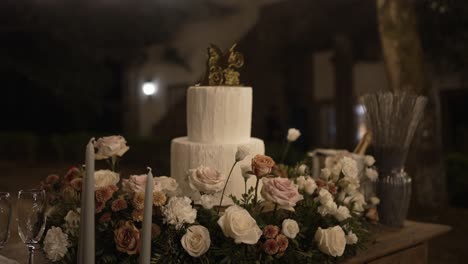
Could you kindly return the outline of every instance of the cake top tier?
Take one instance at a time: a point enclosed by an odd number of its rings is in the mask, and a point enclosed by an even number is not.
[[[252,96],[252,87],[214,86],[193,86],[188,89],[187,100],[187,132],[189,140],[193,142],[214,143],[241,143],[249,141],[251,134]]]

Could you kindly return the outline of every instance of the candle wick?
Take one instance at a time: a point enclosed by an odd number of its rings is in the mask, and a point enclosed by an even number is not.
[[[151,167],[148,166],[147,168],[149,172],[147,173],[152,173],[152,171]]]

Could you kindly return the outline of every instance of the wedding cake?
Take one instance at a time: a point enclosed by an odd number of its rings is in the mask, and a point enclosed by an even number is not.
[[[257,154],[264,154],[264,144],[263,140],[251,137],[252,107],[252,87],[230,86],[238,83],[238,73],[229,70],[233,67],[224,68],[221,80],[213,82],[213,71],[206,74],[210,81],[207,86],[193,86],[188,89],[187,96],[187,137],[176,138],[172,140],[171,149],[171,175],[177,180],[184,195],[189,196],[196,200],[199,194],[191,189],[188,182],[187,172],[202,165],[216,169],[227,176],[235,160],[236,153],[239,146],[248,147],[250,155],[236,166],[227,185],[223,204],[229,204],[233,202],[227,198],[231,194],[240,198],[245,189],[241,168],[249,166],[252,157]],[[240,54],[232,50],[227,60],[233,61]],[[237,65],[239,69],[243,62],[243,58],[241,63],[229,64],[229,66]],[[209,63],[213,63],[213,54],[210,54]],[[250,186],[256,183],[251,179]],[[220,57],[217,52],[216,56]]]

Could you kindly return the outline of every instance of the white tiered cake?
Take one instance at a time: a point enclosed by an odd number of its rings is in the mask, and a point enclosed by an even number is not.
[[[264,154],[264,144],[262,140],[255,138],[251,138],[252,92],[252,87],[212,86],[193,86],[188,89],[187,100],[187,119],[188,137],[174,138],[171,145],[171,175],[178,181],[184,195],[197,199],[198,194],[189,188],[187,174],[188,170],[196,168],[201,165],[212,167],[223,173],[227,176],[235,160],[236,151],[241,144],[248,147],[251,155],[235,167],[226,189],[223,205],[232,203],[231,199],[227,199],[228,195],[233,194],[240,198],[244,190],[244,180],[241,174],[241,166],[249,164],[253,155]],[[255,180],[251,179],[248,185],[253,185]]]

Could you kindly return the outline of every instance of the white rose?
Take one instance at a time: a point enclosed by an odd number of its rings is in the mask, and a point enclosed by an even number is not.
[[[347,157],[343,157],[341,160],[342,167],[342,171],[345,177],[348,177],[352,179],[356,179],[358,176],[358,170],[356,161],[354,159]]]
[[[96,159],[98,160],[105,159],[118,156],[120,157],[126,152],[130,149],[129,148],[126,144],[126,140],[121,136],[107,136],[109,137],[104,137],[100,138],[94,143],[94,147],[97,148]]]
[[[298,186],[298,190],[302,190],[301,191],[304,189],[305,181],[306,181],[305,176],[300,176],[296,178],[296,185]]]
[[[245,145],[240,145],[237,150],[235,158],[237,162],[243,160],[249,155],[250,151],[249,147]]]
[[[226,237],[234,238],[235,243],[239,244],[241,243],[253,245],[257,243],[261,236],[263,232],[258,226],[254,218],[250,215],[248,211],[243,208],[236,205],[234,205],[227,208],[223,216],[221,216],[217,222]]]
[[[176,229],[180,229],[181,226],[186,223],[190,224],[194,223],[197,215],[196,209],[192,208],[191,202],[192,202],[190,198],[186,197],[171,197],[166,205],[162,208],[162,212],[165,217],[165,222],[176,226]]]
[[[295,220],[291,219],[285,219],[282,223],[282,233],[287,237],[293,239],[296,237],[300,230],[298,224]]]
[[[291,128],[288,130],[287,141],[292,142],[296,141],[299,137],[300,137],[301,133],[298,129],[292,128]]]
[[[207,252],[210,246],[211,242],[210,235],[208,229],[203,226],[199,225],[195,225],[188,228],[185,234],[181,239],[182,246],[190,256],[194,257],[198,257],[202,255]]]
[[[309,194],[310,195],[314,193],[317,188],[317,184],[316,184],[315,180],[310,177],[307,177],[304,184],[304,189],[305,193]]]
[[[79,230],[80,224],[80,213],[81,211],[79,207],[76,211],[74,210],[70,210],[64,218],[65,222],[64,226],[65,232],[71,235],[76,235],[78,230]]]
[[[380,199],[377,197],[374,196],[370,198],[370,203],[373,205],[378,205],[380,203]]]
[[[193,190],[211,194],[221,191],[224,187],[226,183],[226,177],[220,172],[216,170],[209,167],[201,166],[197,168],[189,170],[188,177],[190,186]]]
[[[64,257],[68,250],[69,243],[67,234],[63,233],[61,227],[51,227],[47,232],[43,242],[43,247],[48,259],[55,262],[60,260]]]
[[[200,199],[200,203],[204,209],[211,209],[218,203],[220,199],[216,197],[213,195],[202,195]]]
[[[365,170],[365,174],[371,181],[375,182],[377,180],[378,176],[378,172],[374,169],[370,168],[366,168]]]
[[[179,186],[176,180],[173,178],[165,176],[157,176],[159,177],[154,177],[153,179],[155,186],[158,185],[157,189],[159,189],[163,192],[168,196],[170,197],[175,196],[179,193]]]
[[[375,162],[375,160],[373,156],[367,155],[365,157],[365,164],[368,166],[373,166]]]
[[[344,252],[346,245],[346,239],[345,234],[343,230],[340,226],[336,226],[325,229],[319,227],[315,234],[314,238],[317,244],[318,244],[319,250],[328,255],[335,257],[342,256]]]
[[[355,234],[351,231],[350,230],[346,236],[346,243],[352,245],[352,244],[356,244],[358,242],[358,238],[356,234]]]
[[[330,169],[326,168],[322,168],[324,169],[321,169],[320,178],[321,178],[326,181],[328,181],[329,177],[330,179],[331,173]]]
[[[95,181],[95,188],[97,189],[99,188],[103,188],[112,185],[117,185],[117,184],[120,180],[119,174],[109,170],[97,170],[99,171],[95,171],[94,177]]]
[[[351,215],[349,209],[345,206],[339,206],[335,212],[334,211],[333,216],[340,222],[341,222],[351,217]]]

